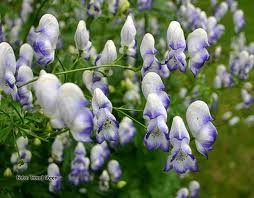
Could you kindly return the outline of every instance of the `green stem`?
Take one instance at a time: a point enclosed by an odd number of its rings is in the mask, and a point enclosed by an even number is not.
[[[18,148],[16,140],[17,138],[16,139],[15,129],[12,130],[13,133],[13,137],[15,146],[19,157],[20,159],[20,154]]]
[[[32,83],[38,80],[38,77],[33,78],[32,80],[28,81],[25,83],[19,86],[16,87],[19,88],[20,88],[27,85]]]
[[[137,109],[132,109],[120,107],[115,107],[113,108],[119,110],[132,111],[139,112],[143,112],[143,110]]]
[[[60,75],[70,73],[78,72],[87,70],[91,70],[98,69],[103,67],[107,68],[107,67],[111,68],[112,67],[125,69],[135,71],[133,72],[137,72],[136,69],[133,68],[129,66],[115,65],[100,65],[98,66],[93,66],[84,68],[80,68],[67,71],[61,72],[56,73],[56,75]]]
[[[95,66],[80,68],[66,71],[55,73],[55,75],[61,75],[71,73],[83,71],[88,70],[92,70],[97,69],[103,67],[110,67],[108,68],[112,67],[125,69],[135,71],[133,72],[137,72],[141,69],[140,68],[136,68],[136,69],[129,66],[115,65],[98,65],[100,66]],[[35,77],[35,78],[17,87],[20,88],[24,86],[29,84],[38,80],[38,77]]]
[[[13,105],[11,101],[10,103],[9,103],[11,107],[12,105],[12,107],[19,117],[22,122],[23,124],[24,122],[24,120],[21,115],[17,108],[16,108],[14,104]]]
[[[141,126],[146,129],[148,128],[143,124],[128,114],[121,110],[117,108],[113,108],[115,107],[112,108],[119,112],[128,117]]]
[[[112,63],[116,63],[121,60],[124,56],[124,54],[122,54]]]
[[[56,52],[56,57],[61,66],[63,71],[67,71],[66,70],[63,64],[59,58]],[[66,75],[64,75],[64,83],[66,80]],[[55,67],[52,72],[53,74],[54,72]]]

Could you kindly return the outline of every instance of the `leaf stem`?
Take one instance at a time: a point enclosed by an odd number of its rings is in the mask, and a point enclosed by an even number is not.
[[[141,126],[146,129],[148,128],[143,124],[128,114],[121,110],[117,108],[114,107],[112,108],[119,112],[128,117]]]

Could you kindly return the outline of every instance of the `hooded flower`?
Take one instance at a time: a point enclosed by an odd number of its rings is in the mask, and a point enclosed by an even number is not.
[[[169,50],[166,60],[166,63],[169,70],[172,71],[179,69],[181,72],[185,72],[186,68],[186,57],[184,53],[186,47],[186,43],[183,30],[182,29],[180,24],[176,21],[172,21],[169,25],[167,32],[167,38]]]
[[[49,191],[55,193],[59,191],[60,191],[61,187],[61,177],[60,173],[59,168],[56,163],[51,163],[48,167],[48,176],[52,177],[56,177],[54,179],[50,180],[49,187]]]
[[[34,83],[35,94],[37,99],[37,103],[41,106],[43,112],[46,116],[50,118],[51,123],[54,128],[62,128],[64,127],[64,123],[61,118],[60,113],[57,107],[57,100],[59,89],[61,85],[60,81],[59,80],[55,75],[47,73],[43,70],[41,70],[40,73],[38,80]]]
[[[143,66],[141,72],[144,77],[146,73],[150,72],[154,72],[158,74],[163,77],[167,77],[169,74],[169,72],[167,67],[164,63],[164,65],[160,64],[160,63],[155,56],[157,52],[157,51],[154,46],[155,44],[154,38],[150,33],[146,33],[148,34],[145,34],[141,43],[140,50],[141,55],[143,59]]]
[[[56,46],[58,40],[59,34],[59,25],[57,20],[53,15],[49,14],[46,14],[41,17],[39,24],[36,30],[30,34],[31,36],[30,41],[32,42],[31,45],[32,45],[36,56],[37,62],[39,64],[43,66],[51,63],[54,61],[54,57]]]
[[[199,198],[200,190],[200,185],[198,181],[193,180],[193,182],[192,180],[189,184],[190,194],[190,198]]]
[[[75,150],[74,155],[75,153],[75,157],[71,163],[71,171],[68,178],[71,183],[77,186],[85,182],[88,182],[89,180],[89,166],[90,162],[89,158],[85,157],[86,153],[84,145],[80,142],[79,142],[76,147]]]
[[[154,93],[157,94],[160,99],[162,103],[166,110],[167,108],[168,110],[170,103],[170,98],[166,92],[164,91],[165,87],[160,77],[157,73],[153,72],[148,72],[144,77],[142,81],[142,91],[146,99],[150,93]]]
[[[173,148],[167,160],[167,162],[164,168],[165,171],[170,171],[168,170],[174,169],[177,173],[182,174],[188,171],[191,171],[196,172],[198,169],[197,162],[195,158],[192,153],[191,149],[189,145],[190,139],[189,134],[181,117],[177,116],[174,116],[169,136],[171,145],[173,146]]]
[[[4,42],[0,43],[0,85],[0,89],[4,91],[6,94],[10,94],[14,100],[17,100],[18,98],[17,93],[16,80],[14,74],[15,76],[16,68],[16,61],[14,53],[12,48],[8,43]]]
[[[92,71],[86,70],[88,71],[84,71],[83,76],[83,81],[86,87],[93,96],[93,93],[96,88],[100,88],[106,96],[107,94],[108,96],[109,90],[108,85],[107,78],[105,77],[100,73],[96,71]]]
[[[168,151],[169,149],[169,144],[168,139],[169,141],[168,132],[168,128],[166,123],[167,119],[167,113],[160,99],[157,95],[157,94],[152,93],[148,95],[146,104],[143,115],[144,119],[146,119],[148,124],[147,131],[147,132],[144,138],[144,143],[149,150],[153,150],[159,148],[160,148],[164,151]]]
[[[112,64],[117,58],[117,52],[114,42],[112,40],[108,40],[105,45],[103,51],[98,56],[95,62],[96,65],[105,65]]]
[[[190,56],[189,65],[190,69],[192,72],[194,76],[196,76],[201,68],[204,64],[209,58],[209,54],[206,48],[209,46],[208,41],[208,39],[206,31],[203,29],[200,28],[193,31],[193,32],[188,35],[188,40],[187,38],[188,44],[188,51]]]
[[[111,141],[118,141],[119,136],[118,135],[118,123],[116,119],[112,113],[112,104],[104,94],[99,88],[96,88],[92,99],[92,107],[94,115],[95,115],[94,120],[96,132],[96,138],[98,143],[102,143],[104,140]]]
[[[207,19],[207,21],[206,28],[205,28],[207,32],[209,44],[213,44],[217,42],[224,32],[225,31],[225,27],[221,24],[218,24],[216,18],[212,16]]]
[[[137,46],[135,38],[136,34],[136,29],[131,15],[128,15],[128,16],[123,27],[122,26],[121,35],[121,46],[120,50],[119,50],[121,54],[126,54],[130,56],[135,56],[136,52],[136,46]]]
[[[228,4],[225,2],[221,2],[220,4],[216,9],[214,15],[217,20],[218,21],[219,21],[224,17],[228,10]]]
[[[12,154],[10,160],[13,165],[13,170],[18,173],[21,173],[27,170],[28,166],[28,164],[31,160],[32,155],[30,151],[27,149],[28,143],[28,139],[27,137],[19,136],[21,137],[17,138],[16,143],[18,151]]]
[[[33,96],[31,91],[31,87],[30,85],[26,85],[19,88],[18,89],[18,99],[21,104],[22,105],[24,109],[31,109],[33,106],[32,101],[33,103]],[[22,65],[18,70],[16,73],[16,85],[19,86],[20,86],[33,79],[33,73],[31,68],[25,65]]]
[[[244,12],[241,10],[236,10],[233,14],[233,19],[235,27],[235,29],[234,27],[236,33],[238,33],[242,30],[245,25],[245,23]]]
[[[205,156],[208,157],[208,151],[210,151],[217,137],[218,132],[214,125],[212,123],[213,119],[210,113],[208,105],[205,102],[198,100],[192,103],[191,103],[187,110],[186,114],[186,118],[188,123],[188,125],[192,134],[195,139],[196,146],[198,151]]]
[[[99,189],[104,192],[107,191],[108,191],[109,187],[109,184],[110,178],[108,173],[107,170],[103,170],[103,171],[99,178],[100,179],[99,182]]]
[[[64,147],[63,143],[59,137],[60,136],[56,136],[56,137],[51,147],[51,154],[53,161],[60,162],[62,162],[64,158]]]
[[[125,116],[121,122],[120,121],[119,128],[119,138],[121,145],[125,145],[130,143],[133,139],[136,134],[136,129],[134,125],[132,120],[130,118],[126,117]]]
[[[176,198],[188,198],[189,194],[189,190],[186,188],[183,188],[179,189],[177,193]]]
[[[87,14],[92,17],[97,17],[101,15],[101,8],[103,1],[104,0],[90,0],[89,4],[87,8]]]
[[[79,21],[75,34],[74,38],[76,46],[77,49],[83,53],[85,58],[88,59],[90,55],[90,53],[89,55],[92,45],[89,39],[89,31],[87,30],[85,21],[81,20],[82,21]]]
[[[91,169],[95,171],[96,171],[102,168],[104,164],[108,157],[109,157],[110,153],[109,149],[105,141],[101,144],[96,144],[96,145],[92,147],[90,156],[91,162]]]
[[[29,67],[31,67],[32,63],[33,57],[34,52],[32,47],[27,43],[23,44],[20,48],[19,55],[19,59],[18,57],[16,68],[17,66],[17,70],[23,65],[25,65]]]
[[[91,140],[90,136],[91,136],[93,128],[93,116],[91,112],[87,107],[88,103],[89,103],[84,96],[82,91],[76,84],[70,83],[65,83],[60,87],[59,92],[57,99],[57,108],[65,125],[69,128],[75,140],[83,142],[90,142]]]
[[[216,76],[214,80],[214,87],[217,88],[228,87],[232,87],[234,83],[234,81],[232,75],[226,71],[226,69],[224,65],[219,65],[217,69]]]
[[[235,75],[237,75],[240,80],[247,80],[250,72],[253,67],[254,63],[254,56],[249,54],[247,51],[244,50],[239,53],[239,52],[235,55],[231,55],[230,60],[230,66],[231,72]]]
[[[114,160],[110,160],[108,163],[108,171],[110,175],[112,181],[115,182],[119,181],[122,175],[122,171],[118,161]]]

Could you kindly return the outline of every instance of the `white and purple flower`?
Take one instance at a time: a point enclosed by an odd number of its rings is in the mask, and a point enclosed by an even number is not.
[[[203,66],[204,64],[209,58],[210,57],[208,52],[206,48],[209,46],[207,33],[206,32],[204,29],[198,28],[188,35],[187,41],[188,45],[188,51],[190,56],[189,65],[190,69],[195,77],[199,72],[199,71]]]
[[[194,172],[198,171],[197,161],[192,153],[190,146],[189,147],[190,138],[189,134],[181,117],[177,116],[174,116],[169,136],[170,142],[173,147],[172,151],[167,160],[167,162],[164,168],[164,171],[168,171],[172,169],[174,169],[177,173],[182,174],[188,171],[190,171]]]
[[[95,115],[94,120],[96,132],[96,138],[98,143],[102,143],[104,140],[111,141],[118,141],[119,137],[118,133],[118,129],[119,125],[116,119],[112,113],[112,104],[102,91],[98,88],[96,88],[92,99],[92,107],[94,115]]]
[[[210,111],[208,106],[205,102],[198,100],[192,103],[191,103],[187,110],[186,114],[186,118],[188,123],[188,125],[192,134],[195,139],[195,143],[198,151],[202,154],[207,158],[208,158],[208,151],[212,150],[213,144],[215,143],[218,133],[216,127],[211,122],[215,119],[211,116]]]
[[[186,57],[184,52],[185,52],[186,47],[186,43],[183,30],[182,29],[180,24],[176,21],[172,21],[169,25],[167,32],[167,39],[169,50],[165,63],[166,63],[169,70],[172,71],[179,69],[181,72],[185,72],[186,70]]]
[[[112,181],[115,182],[119,181],[122,175],[122,172],[119,162],[115,160],[110,160],[108,163],[108,171]]]

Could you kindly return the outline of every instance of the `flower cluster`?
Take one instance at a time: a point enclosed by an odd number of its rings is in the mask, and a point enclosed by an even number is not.
[[[39,78],[34,87],[37,98],[38,103],[42,108],[43,112],[46,116],[50,118],[51,123],[54,128],[62,128],[66,127],[69,128],[75,140],[85,142],[91,141],[90,137],[93,129],[93,116],[91,112],[87,107],[88,103],[87,99],[84,96],[82,91],[76,84],[70,83],[66,83],[62,85],[56,76],[52,74],[48,74],[43,69],[40,73]]]
[[[16,141],[16,142],[17,149],[18,151],[12,154],[10,160],[13,165],[13,170],[18,173],[21,173],[27,170],[28,168],[28,164],[31,160],[32,155],[30,151],[27,148],[28,142],[28,138],[26,137],[20,136]]]
[[[177,198],[189,198],[187,197],[194,198],[199,198],[200,192],[200,185],[198,181],[197,181],[194,180],[189,183],[189,189],[185,187],[182,188],[178,190],[176,197]]]
[[[76,186],[89,181],[89,166],[90,162],[89,158],[85,157],[86,153],[86,151],[84,145],[80,142],[79,142],[76,147],[75,150],[74,155],[75,153],[75,157],[71,163],[71,171],[69,175],[69,181],[75,185],[77,185]]]
[[[217,88],[228,87],[232,87],[234,83],[234,81],[230,73],[226,71],[226,67],[223,65],[219,65],[217,68],[216,75],[214,81],[214,87]]]

